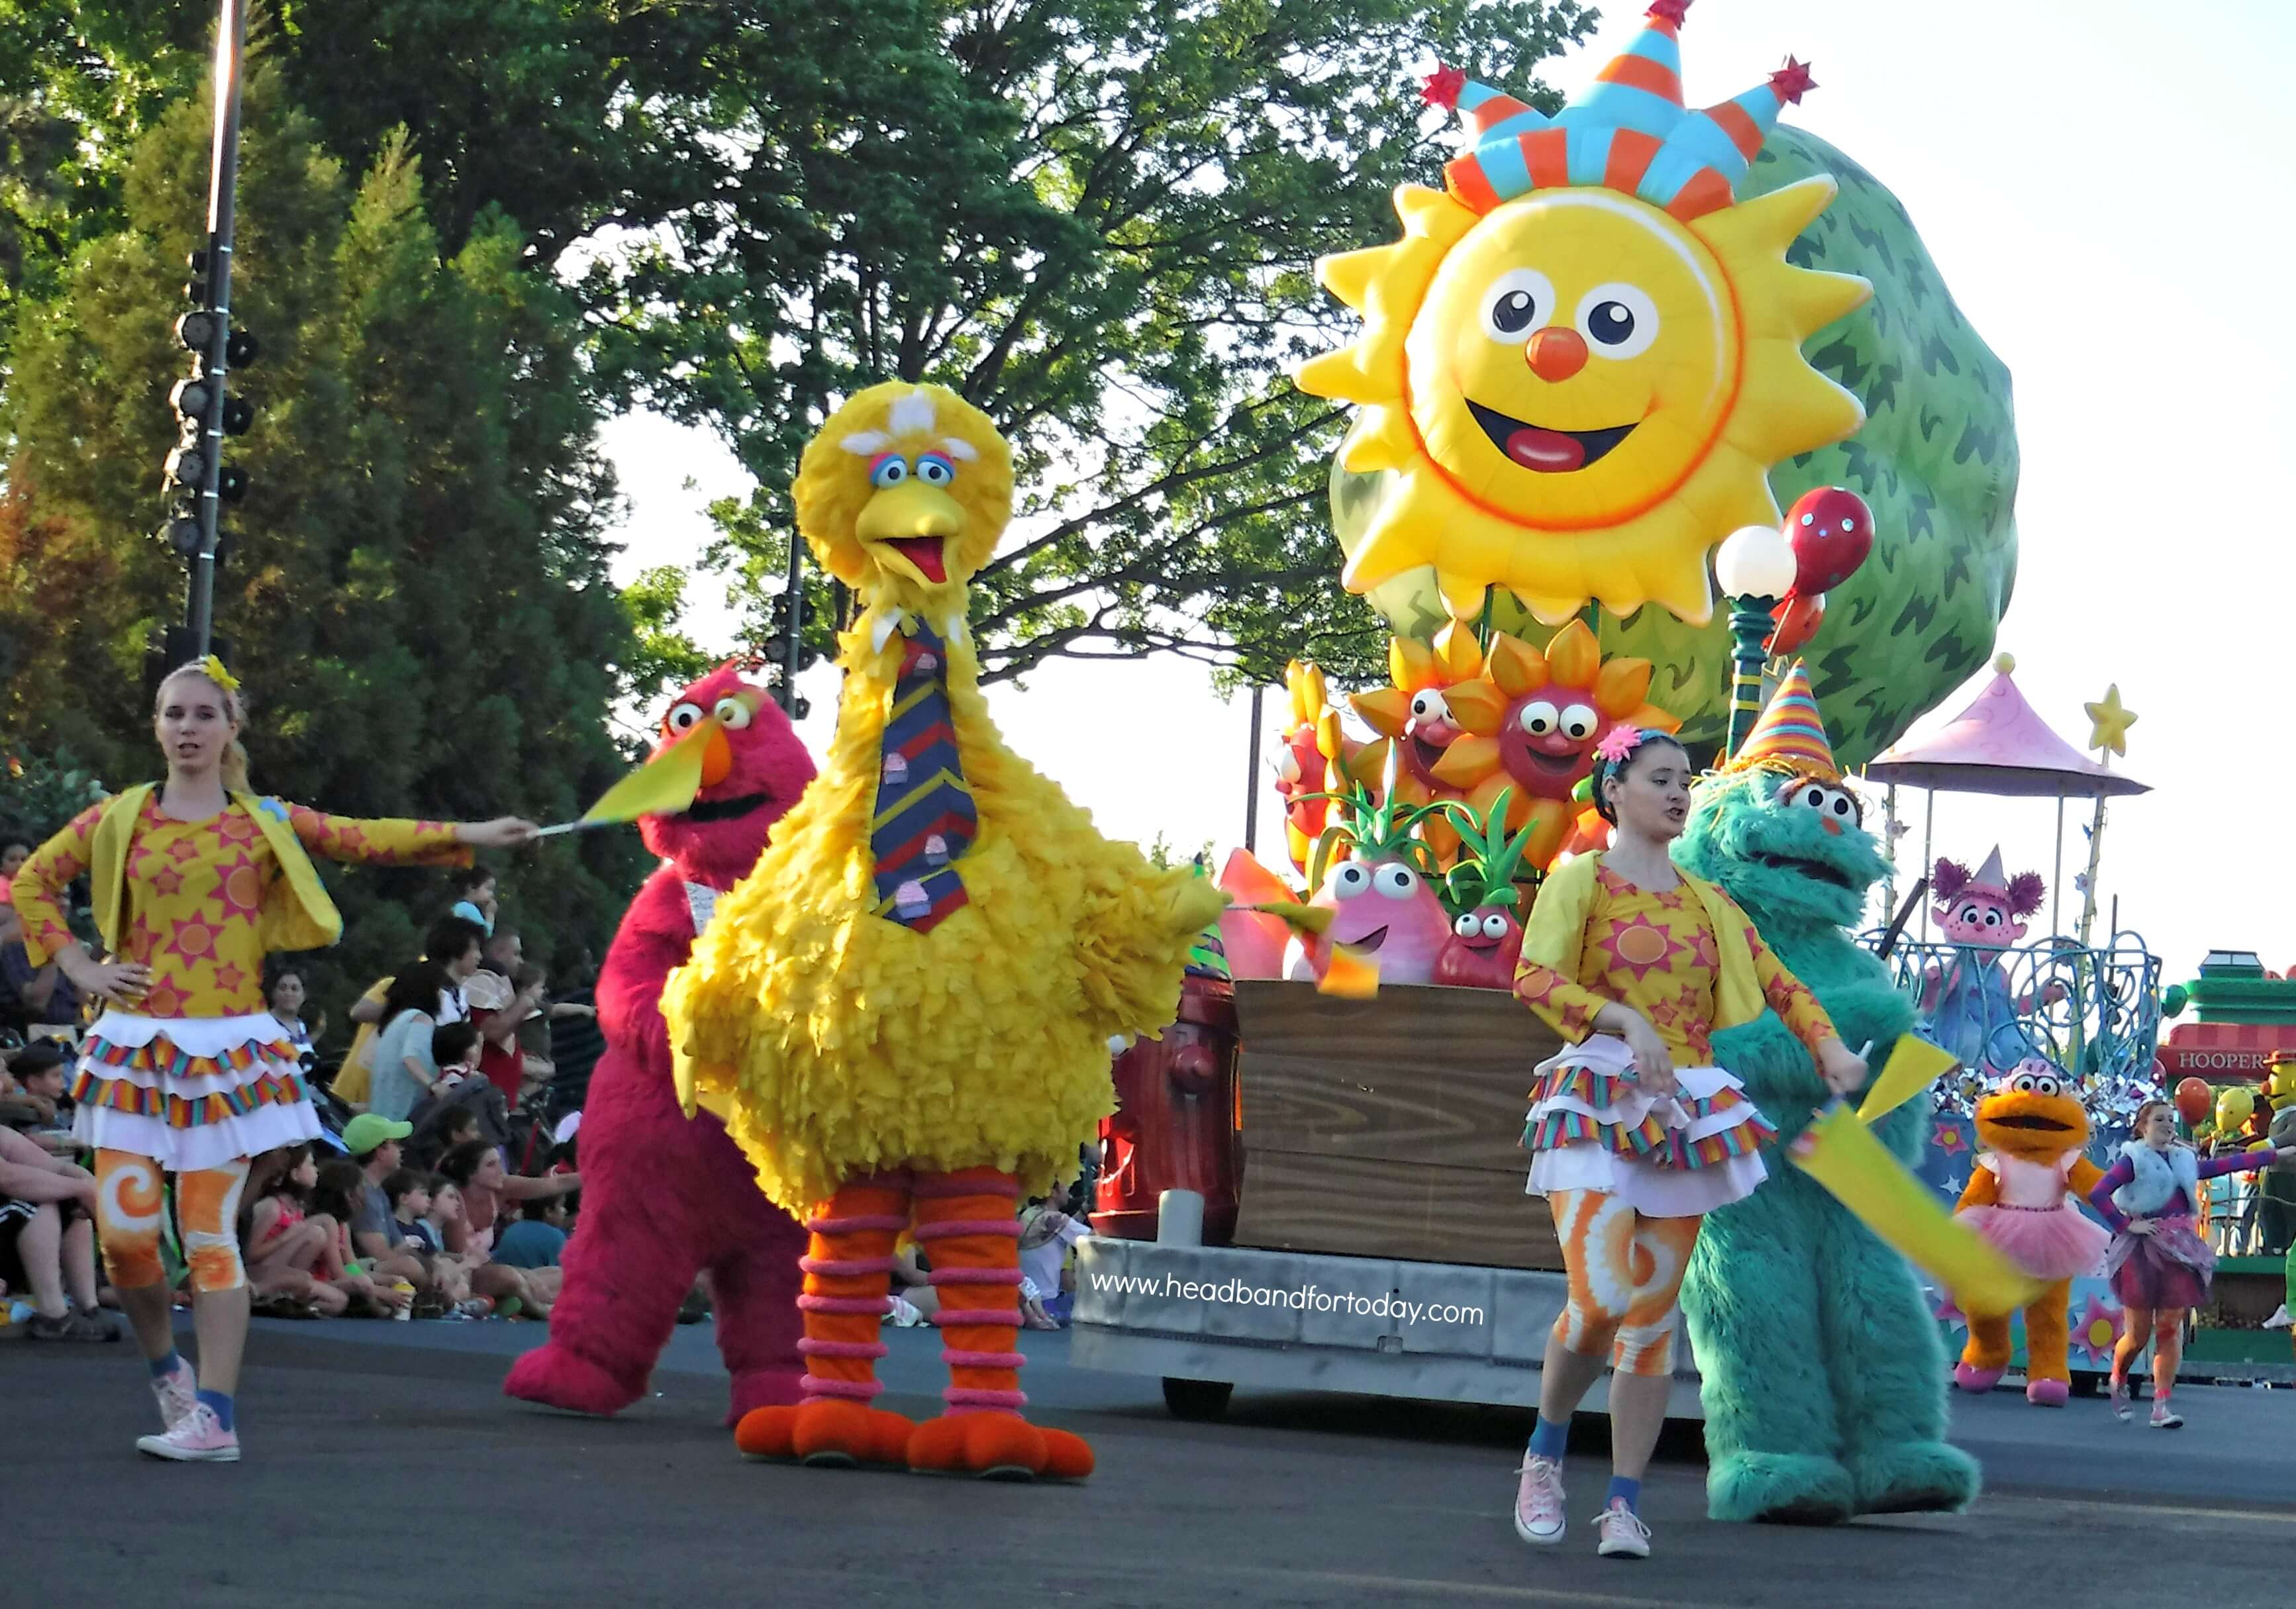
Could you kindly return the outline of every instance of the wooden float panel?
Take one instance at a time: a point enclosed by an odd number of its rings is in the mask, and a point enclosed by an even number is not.
[[[1240,979],[1235,985],[1242,1044],[1239,1081],[1245,1166],[1235,1244],[1253,1247],[1535,1270],[1560,1270],[1561,1257],[1545,1201],[1523,1194],[1528,1160],[1520,1145],[1533,1066],[1562,1048],[1557,1036],[1508,992],[1496,991],[1388,985],[1369,1001],[1319,996],[1310,984]]]

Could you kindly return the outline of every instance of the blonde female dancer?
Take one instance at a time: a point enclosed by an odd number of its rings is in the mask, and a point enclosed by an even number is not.
[[[24,862],[10,889],[35,966],[55,960],[83,993],[106,1006],[86,1036],[72,1089],[76,1138],[96,1151],[100,1232],[106,1268],[148,1360],[166,1428],[137,1442],[144,1453],[173,1460],[229,1462],[240,1458],[234,1401],[250,1311],[234,1221],[252,1157],[321,1134],[303,1085],[296,1050],[264,1001],[266,953],[322,947],[340,936],[340,921],[309,859],[467,865],[471,846],[508,847],[533,837],[532,824],[510,818],[473,825],[341,819],[250,793],[239,738],[243,716],[237,682],[213,656],[170,673],[160,687],[153,723],[168,776],[89,807]],[[193,1286],[198,1374],[174,1350],[169,1297],[160,1254],[164,1172],[176,1174],[177,1220]],[[96,960],[68,928],[58,896],[82,873],[89,874],[108,960]]]

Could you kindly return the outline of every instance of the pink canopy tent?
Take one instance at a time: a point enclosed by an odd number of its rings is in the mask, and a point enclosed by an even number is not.
[[[2147,793],[2150,787],[2093,760],[2059,737],[2033,710],[2011,679],[2014,663],[2004,655],[1995,677],[1956,719],[1925,739],[1898,744],[1870,763],[1863,775],[1890,787],[1890,816],[1895,821],[1895,788],[1899,783],[1930,791],[1955,791],[1998,796],[2053,797],[2058,801],[2054,881],[2052,886],[2052,927],[2056,927],[2062,878],[2064,801],[2074,796],[2098,800],[2098,829],[2102,828],[2103,798]],[[1932,864],[1933,801],[1923,831],[1923,866]],[[1924,906],[1922,921],[1926,933],[1928,914]]]
[[[1871,762],[1864,774],[1884,783],[2003,796],[2084,797],[2121,796],[2150,792],[2149,786],[2111,770],[2072,747],[2046,725],[2021,696],[2008,670],[2003,670],[1953,722],[1926,739],[1898,745]]]

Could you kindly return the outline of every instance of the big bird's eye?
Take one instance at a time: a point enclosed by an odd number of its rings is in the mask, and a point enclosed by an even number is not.
[[[1657,308],[1649,295],[1632,284],[1611,282],[1595,287],[1579,301],[1576,322],[1578,331],[1587,339],[1592,355],[1616,359],[1632,358],[1649,349],[1658,336],[1660,323]]]
[[[1552,734],[1556,731],[1561,720],[1561,713],[1554,704],[1546,700],[1537,700],[1524,706],[1518,718],[1521,730],[1531,736],[1539,737]]]
[[[1483,330],[1491,339],[1517,345],[1550,318],[1556,306],[1556,297],[1550,282],[1535,269],[1517,268],[1502,275],[1484,292],[1481,318]]]
[[[1473,937],[1480,929],[1480,925],[1475,916],[1470,912],[1457,917],[1453,925],[1454,933],[1462,937]]]
[[[1414,720],[1425,723],[1447,720],[1450,713],[1446,700],[1440,690],[1426,690],[1415,694],[1412,699],[1410,708]]]
[[[681,702],[671,708],[664,722],[665,729],[673,734],[689,731],[705,718],[705,713],[699,705],[690,702]]]
[[[1560,716],[1561,729],[1564,736],[1574,741],[1583,742],[1594,735],[1599,724],[1599,717],[1595,710],[1585,705],[1572,705],[1562,710]]]
[[[947,486],[955,477],[955,466],[949,459],[939,453],[925,453],[917,460],[916,473],[918,478],[926,484],[937,486]]]
[[[1374,875],[1374,884],[1382,894],[1390,899],[1398,900],[1409,897],[1418,886],[1418,878],[1407,867],[1390,863],[1379,867]]]
[[[1485,916],[1481,920],[1480,928],[1484,936],[1493,939],[1504,939],[1508,930],[1507,919],[1502,915],[1494,913]]]
[[[750,724],[752,713],[749,706],[738,698],[729,696],[718,701],[712,712],[722,726],[730,730],[740,730]]]
[[[1370,869],[1358,862],[1348,862],[1338,867],[1332,874],[1332,881],[1340,899],[1352,898],[1364,893],[1371,886],[1373,878]]]
[[[907,462],[899,457],[889,455],[878,461],[871,469],[870,478],[872,486],[881,489],[898,485],[908,478],[910,471]]]

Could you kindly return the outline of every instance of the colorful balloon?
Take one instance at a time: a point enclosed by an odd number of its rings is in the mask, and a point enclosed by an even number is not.
[[[1772,613],[1777,624],[1767,649],[1775,657],[1795,655],[1813,639],[1824,617],[1826,603],[1824,596],[1804,596],[1797,592],[1784,600]]]
[[[1864,563],[1873,546],[1873,515],[1864,499],[1843,486],[1825,486],[1808,492],[1787,510],[1784,530],[1799,565],[1792,592],[1803,597],[1821,597],[1848,580]]]
[[[2178,1115],[2188,1126],[2200,1124],[2208,1117],[2213,1100],[2213,1093],[2203,1081],[2196,1077],[2188,1076],[2180,1082],[2176,1088],[2174,1100]]]
[[[2228,1135],[2234,1134],[2247,1124],[2255,1111],[2255,1095],[2251,1090],[2236,1087],[2226,1090],[2218,1096],[2216,1105],[2216,1123],[2218,1132]]]
[[[1850,158],[1805,131],[1777,127],[1736,191],[1748,200],[1820,173],[1839,176],[1843,192],[1794,243],[1792,260],[1863,275],[1875,285],[1874,301],[1822,330],[1804,346],[1815,364],[1860,395],[1868,420],[1853,437],[1776,465],[1767,478],[1779,507],[1816,486],[1842,486],[1862,494],[1875,518],[1874,553],[1832,593],[1808,655],[1841,761],[1853,769],[1882,751],[1989,660],[2016,570],[2014,510],[2019,463],[2008,371],[1964,318],[1898,200]],[[1626,617],[1604,610],[1595,623],[1604,653],[1645,658],[1658,667],[1651,698],[1680,715],[1693,752],[1710,753],[1721,743],[1727,720],[1729,636],[1724,621],[1692,627],[1657,608]],[[1398,491],[1397,471],[1350,471],[1348,458],[1365,426],[1362,421],[1332,464],[1330,505],[1334,533],[1344,554],[1358,551]],[[1450,618],[1432,566],[1422,566],[1369,588],[1364,596],[1396,633],[1428,640]],[[1492,624],[1539,647],[1549,635],[1507,592],[1493,594]],[[1725,535],[1737,521],[1718,519],[1712,535]]]

